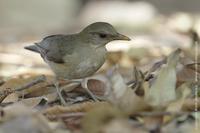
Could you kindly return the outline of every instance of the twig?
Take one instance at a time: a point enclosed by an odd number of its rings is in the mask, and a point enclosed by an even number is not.
[[[47,118],[52,119],[65,118],[78,117],[82,117],[86,114],[83,112],[72,112],[74,113],[69,113],[54,115],[46,115]]]
[[[28,83],[23,85],[22,86],[15,89],[15,91],[21,91],[31,87],[37,84],[45,81],[46,79],[47,78],[43,75],[40,76]]]
[[[143,112],[139,113],[133,114],[133,116],[163,116],[170,115],[174,115],[178,116],[179,115],[183,115],[193,113],[191,112]]]

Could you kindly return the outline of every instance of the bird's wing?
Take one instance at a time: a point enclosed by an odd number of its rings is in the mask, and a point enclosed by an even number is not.
[[[35,43],[35,45],[29,46],[24,48],[34,51],[35,52],[41,53],[40,54],[44,60],[47,60],[52,61],[56,63],[64,63],[63,57],[68,54],[72,54],[73,50],[73,48],[72,44],[73,40],[72,36],[58,35],[54,35],[46,37],[40,42],[38,43]]]

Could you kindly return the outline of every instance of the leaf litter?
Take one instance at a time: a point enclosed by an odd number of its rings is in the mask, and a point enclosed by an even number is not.
[[[187,49],[182,49],[178,48],[150,65],[144,71],[141,61],[143,56],[149,56],[148,58],[155,58],[155,55],[150,57],[150,52],[145,53],[146,49],[142,49],[142,56],[138,51],[136,56],[130,52],[135,50],[133,49],[129,50],[128,53],[118,52],[110,53],[106,66],[107,68],[94,76],[87,78],[86,83],[88,88],[92,93],[100,98],[98,102],[94,102],[85,91],[80,84],[71,83],[71,81],[59,80],[59,88],[64,99],[67,104],[66,107],[62,105],[55,88],[53,76],[46,75],[30,74],[19,75],[5,79],[1,77],[0,88],[0,133],[8,132],[11,133],[25,133],[29,131],[36,133],[60,133],[64,132],[71,133],[131,133],[135,132],[140,133],[196,133],[200,131],[200,83],[198,82],[200,78],[199,62],[194,60],[194,47]],[[121,66],[125,67],[129,66],[128,77],[124,72]],[[115,64],[119,64],[119,66],[111,67]]]

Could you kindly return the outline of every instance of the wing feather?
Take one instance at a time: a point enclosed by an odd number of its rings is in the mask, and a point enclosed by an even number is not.
[[[41,57],[45,60],[53,61],[53,62],[61,64],[66,62],[63,59],[63,57],[67,54],[72,54],[74,47],[72,46],[73,42],[73,36],[71,35],[66,36],[64,35],[54,35],[46,37],[40,42],[38,43],[35,43],[35,45],[31,45],[24,48],[35,52],[40,53]]]

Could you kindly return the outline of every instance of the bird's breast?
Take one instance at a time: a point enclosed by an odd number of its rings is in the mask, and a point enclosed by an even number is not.
[[[79,58],[81,59],[77,64],[75,68],[76,68],[75,71],[76,69],[75,73],[78,75],[79,74],[81,74],[82,77],[85,77],[90,76],[96,72],[104,63],[106,58],[106,51],[103,47],[102,49],[96,49],[89,52],[87,53],[89,54],[85,54],[81,57]]]
[[[51,62],[48,63],[56,75],[61,78],[71,79],[75,79],[87,77],[92,75],[104,64],[106,57],[106,49],[104,48],[100,48],[98,49],[82,49],[79,53],[77,52],[75,52],[71,55],[67,55],[64,57],[65,63],[63,64],[59,64]]]

